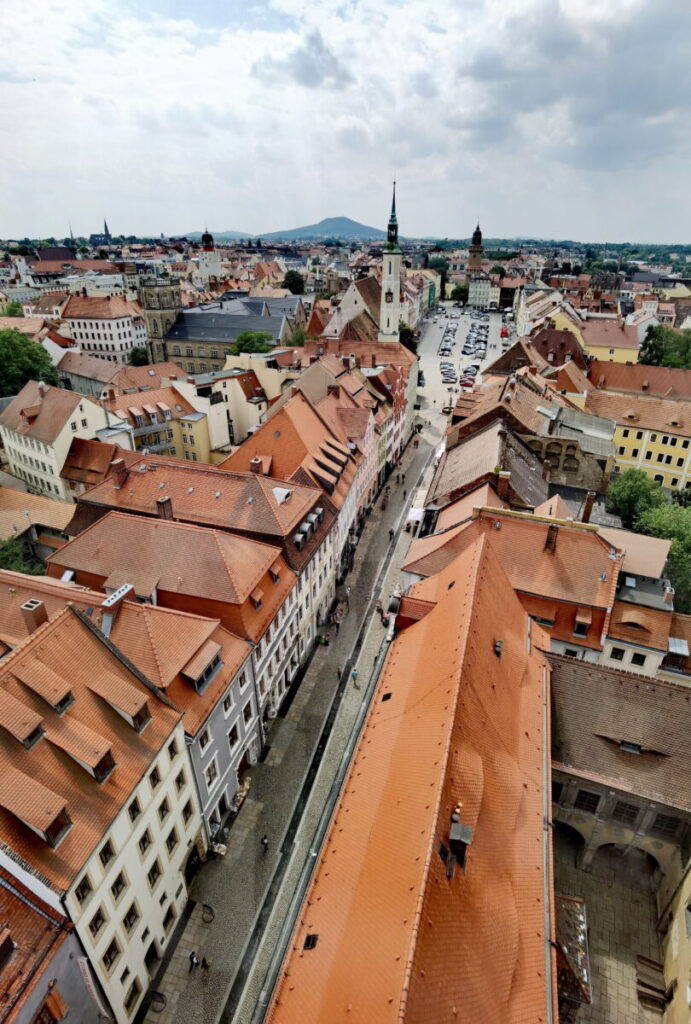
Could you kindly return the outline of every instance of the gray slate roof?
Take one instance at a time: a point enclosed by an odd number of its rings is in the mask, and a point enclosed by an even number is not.
[[[284,316],[242,316],[230,315],[224,312],[200,312],[184,311],[166,334],[166,341],[200,341],[230,343],[234,342],[238,335],[244,331],[258,331],[270,333],[275,342],[279,342],[284,324]]]

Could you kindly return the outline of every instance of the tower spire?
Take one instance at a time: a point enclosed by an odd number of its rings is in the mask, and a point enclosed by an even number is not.
[[[391,211],[388,224],[386,250],[391,252],[393,251],[400,252],[398,241],[398,228],[396,210],[396,183],[394,179],[393,187]]]

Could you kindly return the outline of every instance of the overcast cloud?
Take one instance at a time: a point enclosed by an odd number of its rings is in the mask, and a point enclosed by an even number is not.
[[[689,241],[691,225],[688,188],[691,141],[691,5],[672,0],[326,0],[307,5],[303,0],[197,0],[196,4],[174,0],[1,0],[0,15],[3,55],[0,79],[0,237],[66,235],[69,223],[79,235],[98,230],[105,215],[113,233],[178,233],[208,227],[260,233],[343,215],[380,227],[386,222],[391,177],[398,177],[400,230],[404,235],[467,236],[478,218],[488,236],[528,235],[607,241]]]

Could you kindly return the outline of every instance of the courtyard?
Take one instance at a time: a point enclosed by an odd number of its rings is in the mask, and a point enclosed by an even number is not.
[[[582,1006],[577,1018],[580,1024],[659,1024],[663,1017],[639,1003],[636,990],[636,956],[641,955],[659,961],[660,951],[655,928],[656,906],[651,886],[651,866],[645,853],[632,848],[623,857],[610,845],[597,850],[590,873],[575,866],[581,840],[571,830],[560,825],[554,831],[554,860],[555,892],[582,897],[586,903],[593,998],[591,1005]]]

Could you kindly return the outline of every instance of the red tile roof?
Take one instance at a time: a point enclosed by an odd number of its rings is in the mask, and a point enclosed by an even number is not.
[[[281,973],[281,981],[267,1019],[273,1024],[311,1021],[414,1022],[469,1021],[532,1024],[547,1021],[547,1002],[555,999],[555,971],[546,922],[549,910],[548,848],[543,827],[544,755],[550,732],[543,710],[549,669],[535,645],[526,652],[527,619],[486,540],[479,540],[435,578],[415,587],[412,596],[435,605],[393,641]],[[451,816],[458,805],[460,822],[472,830],[465,868],[449,878],[440,850],[448,857]],[[304,949],[308,934],[317,938],[312,949]],[[493,652],[496,639],[502,639],[501,658]],[[498,604],[502,609],[501,625],[494,622]]]
[[[587,395],[585,411],[614,421],[621,426],[644,428],[674,434],[691,437],[691,405],[686,402],[634,395],[624,395],[594,390]]]
[[[657,366],[599,361],[595,360],[591,363],[588,374],[591,382],[601,390],[636,394],[651,395],[662,398],[682,399],[691,400],[691,375],[687,370]]]
[[[74,437],[71,444],[61,472],[61,478],[80,483],[87,487],[100,483],[110,474],[113,461],[122,459],[129,467],[141,459],[140,453],[120,448],[118,445]]]
[[[0,415],[0,424],[16,432],[50,444],[54,442],[70,419],[80,403],[88,401],[85,396],[44,384],[42,392],[38,381],[28,381],[16,397],[12,399]]]
[[[121,296],[101,296],[93,297],[77,295],[72,295],[62,312],[63,319],[112,319],[130,317],[139,319],[142,315],[142,310],[138,303],[131,302]]]
[[[634,326],[622,324],[618,319],[607,319],[589,318],[579,327],[586,347],[617,348],[628,348],[638,352],[639,347],[638,334]]]

